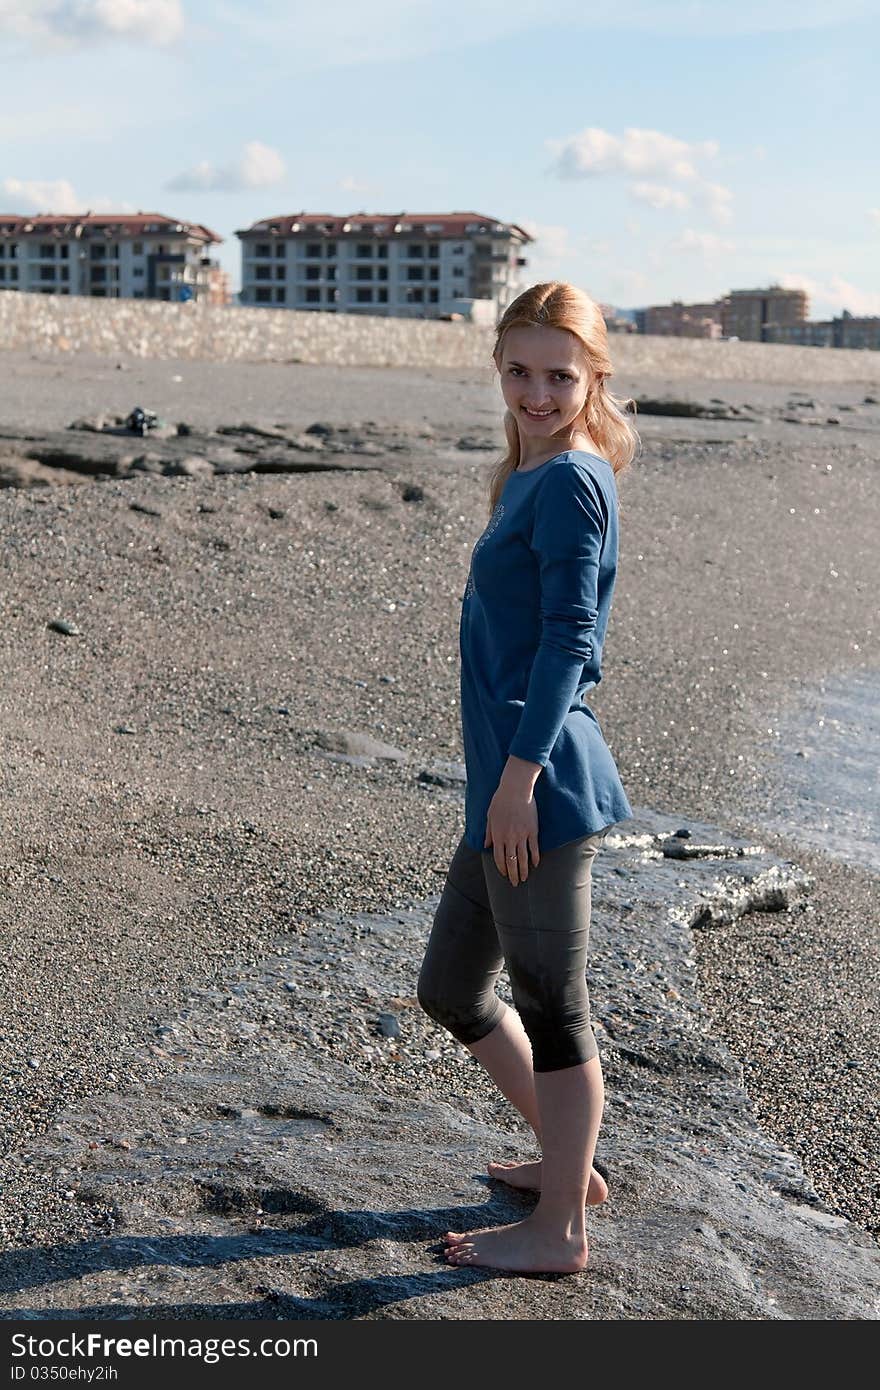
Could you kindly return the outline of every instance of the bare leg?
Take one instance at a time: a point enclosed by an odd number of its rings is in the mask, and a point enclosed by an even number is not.
[[[541,1146],[541,1124],[536,1093],[531,1046],[517,1011],[507,1006],[495,1028],[485,1037],[468,1046],[471,1052],[490,1074],[501,1092],[531,1126],[537,1141]],[[511,1164],[493,1161],[488,1164],[488,1171],[494,1177],[521,1189],[540,1190],[542,1186],[542,1161]],[[591,1169],[586,1201],[588,1205],[599,1205],[607,1199],[607,1185],[599,1173]]]
[[[466,1233],[447,1232],[447,1259],[452,1264],[486,1266],[520,1272],[575,1272],[585,1267],[588,1255],[584,1209],[592,1161],[604,1106],[604,1085],[598,1056],[589,1061],[560,1070],[535,1074],[534,1079],[543,1144],[542,1194],[534,1211],[523,1222]]]

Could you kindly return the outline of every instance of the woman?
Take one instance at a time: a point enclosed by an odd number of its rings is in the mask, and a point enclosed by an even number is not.
[[[489,1173],[515,1186],[540,1188],[539,1202],[525,1221],[446,1236],[447,1262],[522,1271],[575,1272],[587,1264],[585,1205],[604,1201],[608,1188],[591,1164],[605,1098],[600,1062],[590,1023],[586,975],[592,861],[609,827],[633,813],[596,717],[581,697],[601,679],[600,662],[617,564],[617,473],[631,463],[639,437],[607,384],[612,371],[603,316],[589,296],[567,282],[549,282],[529,288],[511,303],[498,323],[493,359],[500,374],[508,448],[490,480],[490,521],[474,548],[462,608],[460,633],[462,726],[467,776],[464,833],[450,864],[418,981],[419,1004],[473,1053],[533,1129],[543,1155],[538,1163],[489,1163]],[[502,965],[506,965],[516,1009],[510,1009],[493,990]]]

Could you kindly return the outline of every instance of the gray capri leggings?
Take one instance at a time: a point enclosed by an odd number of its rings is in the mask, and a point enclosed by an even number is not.
[[[532,1048],[534,1072],[547,1072],[577,1065],[599,1055],[590,1022],[586,967],[591,908],[591,873],[593,861],[608,828],[541,854],[538,867],[530,867],[525,882],[514,885],[497,868],[491,848],[476,852],[461,839],[449,867],[418,980],[417,995],[421,1007],[463,1044],[475,1043],[493,1030],[508,1007],[493,989],[503,965],[507,967],[513,998]]]

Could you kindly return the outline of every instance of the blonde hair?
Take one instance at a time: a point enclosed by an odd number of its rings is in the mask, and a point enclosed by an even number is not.
[[[636,412],[633,399],[618,398],[608,389],[607,382],[613,371],[608,349],[607,330],[601,309],[585,292],[568,282],[552,281],[531,286],[510,303],[497,324],[493,360],[499,371],[505,336],[511,328],[543,326],[567,330],[577,338],[582,346],[593,377],[582,416],[587,430],[616,474],[628,467],[640,448],[640,437],[625,411]],[[508,447],[491,474],[489,488],[489,513],[493,512],[508,477],[520,461],[519,429],[513,413],[506,408],[503,421]]]

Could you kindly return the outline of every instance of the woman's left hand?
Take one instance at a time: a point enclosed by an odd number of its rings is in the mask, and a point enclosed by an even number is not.
[[[514,887],[528,878],[530,852],[533,867],[537,867],[540,858],[538,844],[538,815],[533,793],[534,784],[542,769],[538,765],[511,756],[489,807],[484,848],[492,847],[495,864],[501,874],[507,876]]]

